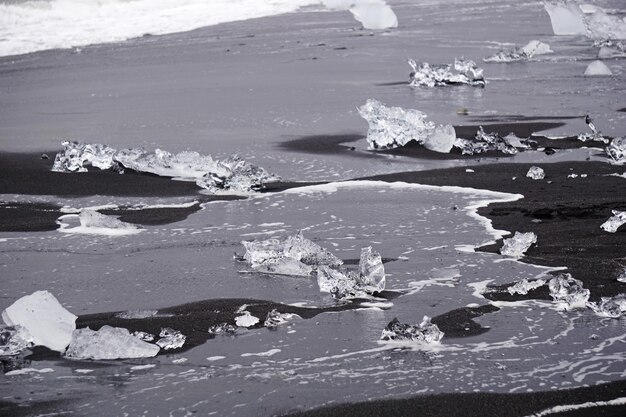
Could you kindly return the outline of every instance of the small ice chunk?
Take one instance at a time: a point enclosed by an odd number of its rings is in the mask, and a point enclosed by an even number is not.
[[[567,2],[563,1],[549,2],[545,1],[543,4],[550,17],[552,28],[555,35],[586,35],[587,31],[584,15],[576,3],[568,1]]]
[[[610,39],[604,39],[602,40],[598,40],[594,42],[594,46],[599,47],[598,55],[598,59],[603,59],[626,58],[626,47],[623,42],[617,41]]]
[[[236,332],[237,328],[236,326],[223,322],[225,323],[221,323],[214,325],[210,326],[208,330],[208,333],[215,335],[226,334],[233,334]]]
[[[539,167],[535,166],[531,166],[528,171],[526,175],[526,177],[530,178],[534,180],[540,180],[545,178],[545,173],[543,169]]]
[[[591,133],[585,133],[578,135],[577,139],[584,142],[592,140],[595,141],[600,141],[605,143],[609,143],[608,139],[604,138],[599,130],[596,128],[590,115],[585,115],[585,122],[591,131]]]
[[[320,266],[317,271],[318,286],[322,292],[329,292],[333,298],[339,299],[349,297],[363,297],[373,293],[383,291],[385,287],[385,274],[384,267],[381,256],[378,252],[373,251],[371,247],[362,248],[358,273],[353,271],[339,271],[326,266]]]
[[[181,348],[184,344],[186,340],[186,336],[179,331],[175,330],[171,328],[162,328],[160,334],[159,333],[160,339],[155,343],[164,350],[171,350]]]
[[[389,107],[376,100],[368,99],[366,103],[358,108],[359,113],[368,123],[367,139],[370,149],[391,149],[405,146],[409,141],[414,141],[433,151],[446,153],[450,151],[457,135],[451,125],[438,125],[426,120],[427,116],[423,112],[413,109],[404,109],[400,107]]]
[[[584,307],[589,298],[590,292],[588,289],[584,289],[581,281],[573,278],[570,274],[560,274],[549,281],[549,286],[550,294],[554,300],[556,302],[560,304],[567,310]]]
[[[518,258],[524,256],[525,252],[529,249],[531,245],[537,243],[537,236],[533,232],[529,232],[525,233],[515,232],[515,236],[503,240],[503,247],[499,250],[502,255]]]
[[[535,56],[544,54],[553,53],[549,45],[537,40],[532,40],[525,45],[525,46],[508,51],[500,51],[495,54],[483,59],[484,62],[505,63],[522,61],[526,61]]]
[[[499,134],[494,132],[490,133],[485,132],[482,126],[480,126],[473,140],[458,138],[455,142],[454,146],[460,149],[463,155],[472,155],[492,151],[498,151],[507,154],[516,154],[518,151],[514,144],[509,142],[510,135],[504,138],[502,138]],[[521,142],[521,140],[515,136],[514,143]]]
[[[477,67],[474,61],[455,58],[454,65],[432,65],[426,62],[419,64],[414,59],[409,59],[408,63],[412,67],[412,71],[409,76],[410,84],[411,87],[433,87],[464,84],[472,86],[485,87],[485,80],[483,74],[483,69]]]
[[[68,348],[64,356],[71,359],[83,359],[106,360],[134,358],[152,357],[156,356],[160,349],[159,346],[143,341],[129,333],[128,329],[112,327],[105,325],[99,331],[94,331],[88,328],[80,329],[75,330]]]
[[[75,322],[77,317],[64,308],[49,291],[37,291],[32,294],[19,299],[2,312],[2,318],[7,326],[20,326],[31,335],[33,344],[37,346],[45,346],[52,350],[63,352],[72,338],[72,334],[76,327]]]
[[[604,231],[611,233],[615,233],[619,227],[626,223],[626,211],[622,211],[612,210],[613,216],[610,218],[600,226]]]
[[[127,223],[120,220],[115,217],[102,214],[95,210],[89,209],[83,209],[79,214],[80,227],[70,227],[62,222],[60,231],[64,233],[77,234],[88,234],[114,236],[118,236],[138,234],[144,230],[133,224]],[[74,216],[72,215],[61,216],[61,220],[67,216]]]
[[[525,54],[530,57],[537,55],[542,55],[546,54],[553,53],[549,45],[540,41],[536,40],[532,40],[520,49]]]
[[[136,331],[132,333],[132,336],[136,337],[143,341],[148,342],[153,342],[155,338],[153,334],[141,331]]]
[[[398,26],[398,22],[397,17],[391,8],[384,0],[322,0],[322,3],[331,10],[348,10],[353,14],[354,18],[362,24],[364,29],[375,30],[379,30],[383,29],[394,28]]]
[[[130,310],[115,314],[115,318],[126,319],[143,319],[156,316],[158,312],[157,310]]]
[[[382,332],[381,339],[383,341],[407,341],[431,344],[439,343],[445,334],[441,331],[440,331],[437,325],[431,323],[431,318],[425,315],[422,321],[419,325],[413,325],[400,323],[398,319],[394,318],[385,328]]]
[[[283,252],[288,257],[299,260],[306,265],[314,266],[319,265],[326,265],[336,267],[342,265],[343,261],[326,249],[307,239],[303,235],[301,229],[296,235],[290,236],[285,240]]]
[[[271,329],[276,327],[289,321],[293,318],[298,316],[294,314],[286,313],[280,313],[278,310],[274,309],[268,313],[266,318],[264,322],[264,326]]]
[[[618,276],[617,278],[616,278],[618,282],[626,283],[626,269],[624,269]]]
[[[511,286],[506,289],[512,295],[518,294],[522,295],[526,295],[530,291],[540,287],[546,284],[545,280],[541,279],[530,281],[526,279],[522,279],[522,280]]]
[[[590,63],[587,67],[584,73],[585,76],[603,76],[612,75],[612,71],[600,60],[597,60]]]
[[[280,181],[280,177],[269,173],[264,169],[249,163],[237,157],[232,157],[222,161],[218,161],[213,169],[208,172],[201,178],[196,181],[197,185],[208,190],[213,193],[218,193],[226,190],[246,193],[263,189],[266,184]]]
[[[4,326],[0,325],[0,356],[12,356],[20,354],[23,350],[28,348],[33,345],[32,337],[24,327],[18,325],[16,326]]]
[[[242,315],[235,318],[235,322],[237,326],[242,327],[248,328],[253,326],[257,324],[260,320],[249,312],[248,311],[244,311]]]
[[[620,318],[626,311],[626,294],[622,293],[613,297],[602,297],[600,301],[596,303],[592,302],[587,303],[587,306],[593,310],[597,314],[601,316],[613,318]]]
[[[370,247],[361,248],[361,252],[359,266],[359,283],[370,292],[379,292],[385,289],[385,280],[386,278],[385,271],[381,256],[378,252],[374,251],[370,245]]]
[[[613,139],[609,145],[605,149],[606,153],[611,157],[612,163],[616,164],[621,165],[626,163],[626,136],[622,136]]]

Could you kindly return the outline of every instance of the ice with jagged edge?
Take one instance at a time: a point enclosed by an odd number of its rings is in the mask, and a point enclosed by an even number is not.
[[[513,62],[526,61],[538,55],[553,53],[549,45],[537,40],[532,40],[524,46],[520,48],[514,48],[513,50],[505,51],[500,51],[495,54],[483,59],[484,62],[495,63],[508,63]]]
[[[132,337],[133,336],[143,341],[148,342],[153,342],[155,338],[156,337],[152,334],[147,332],[141,331],[136,331],[132,333]]]
[[[300,317],[298,315],[289,313],[280,313],[277,309],[273,309],[268,313],[264,322],[264,326],[271,329],[279,326],[288,322],[294,318]]]
[[[597,314],[604,317],[616,318],[620,318],[626,311],[626,294],[622,293],[617,295],[613,297],[602,297],[599,302],[588,302],[587,305],[590,308]]]
[[[615,233],[622,225],[626,223],[626,211],[612,210],[613,216],[611,217],[605,222],[600,226],[604,231],[611,233]]]
[[[545,178],[545,171],[541,168],[537,166],[531,166],[527,172],[526,177],[530,178],[533,180],[540,180]]]
[[[409,141],[414,141],[433,151],[446,153],[450,151],[456,139],[456,134],[452,125],[438,125],[426,120],[427,115],[420,111],[413,109],[404,109],[400,107],[389,107],[377,100],[368,99],[366,103],[358,108],[359,113],[368,123],[367,139],[370,149],[391,149],[405,146]]]
[[[201,187],[211,192],[216,193],[226,190],[244,193],[260,190],[266,184],[279,181],[281,177],[268,173],[265,169],[251,164],[237,157],[232,157],[222,160],[216,160],[207,155],[202,155],[196,152],[186,151],[175,154],[159,149],[149,152],[139,148],[117,150],[106,145],[66,141],[62,143],[64,150],[56,155],[52,170],[58,172],[86,172],[89,165],[102,169],[113,169],[123,174],[125,168],[155,174],[161,176],[177,178],[194,181]]]
[[[160,350],[159,346],[141,340],[137,337],[131,335],[127,329],[123,328],[118,328],[105,325],[97,331],[92,330],[88,328],[78,329],[74,331],[71,341],[64,356],[71,359],[82,359],[104,360],[155,357]]]
[[[362,248],[359,264],[358,271],[349,271],[333,269],[327,266],[320,266],[317,271],[317,278],[320,291],[325,292],[329,292],[333,298],[340,299],[350,297],[362,297],[385,290],[386,277],[381,255],[370,247]]]
[[[0,325],[0,356],[13,356],[18,355],[24,351],[24,350],[33,346],[33,338],[23,326],[15,325],[17,326],[6,326]]]
[[[609,143],[609,140],[603,137],[600,131],[596,127],[591,116],[587,115],[585,117],[585,122],[591,131],[591,133],[583,133],[578,135],[577,139],[584,142],[591,141],[599,141],[605,143]]]
[[[626,283],[626,268],[617,276],[616,280],[619,282]]]
[[[605,149],[606,153],[611,159],[613,164],[622,165],[626,163],[626,136],[623,136],[612,139],[610,143]]]
[[[361,23],[364,29],[379,30],[398,27],[398,21],[397,17],[389,5],[383,0],[322,0],[323,4],[330,9],[335,10],[349,10],[357,21]]]
[[[585,16],[585,22],[587,30],[587,36],[593,39],[598,40],[610,39],[613,40],[621,40],[626,39],[626,21],[621,16],[607,13],[606,11],[598,7],[594,12]]]
[[[283,240],[275,239],[248,242],[242,241],[246,251],[243,258],[253,270],[260,272],[283,275],[304,276],[309,276],[314,269],[321,265],[336,267],[344,263],[343,261],[324,248],[304,237],[302,231]]]
[[[432,65],[426,62],[418,64],[415,60],[409,59],[408,63],[413,69],[409,76],[410,84],[411,87],[433,87],[463,84],[473,86],[484,87],[486,83],[483,74],[483,69],[477,67],[474,61],[455,58],[454,65]]]
[[[481,125],[479,128],[473,140],[460,138],[456,139],[454,146],[459,149],[463,155],[472,155],[492,151],[497,151],[511,155],[518,153],[517,147],[512,144],[513,139],[517,143],[522,143],[520,139],[516,137],[512,137],[508,136],[504,138],[497,133],[486,133]]]
[[[550,294],[554,301],[566,310],[568,310],[585,307],[590,295],[590,290],[583,288],[583,282],[576,279],[567,273],[563,273],[556,276],[549,281],[549,286]]]
[[[531,245],[537,243],[537,236],[532,232],[521,233],[516,231],[513,237],[509,238],[503,240],[503,245],[499,252],[503,255],[518,258],[524,256],[525,252],[529,249]]]
[[[520,295],[527,295],[529,291],[536,289],[545,285],[547,281],[540,279],[529,281],[524,278],[513,285],[508,287],[507,290],[511,295],[519,294]]]
[[[133,224],[124,222],[113,216],[106,215],[102,214],[95,210],[89,209],[82,209],[78,215],[81,226],[69,228],[67,224],[61,223],[60,231],[64,233],[77,234],[90,234],[116,236],[132,235],[140,233],[145,230]],[[76,215],[65,215],[58,220],[62,220],[67,217]]]
[[[260,321],[259,318],[253,315],[248,311],[244,311],[239,312],[243,314],[236,317],[235,318],[235,322],[238,327],[242,327],[247,328],[254,326]]]
[[[217,324],[213,325],[208,328],[208,333],[214,335],[230,334],[234,334],[237,330],[237,326],[224,322]]]
[[[77,316],[66,310],[49,291],[37,291],[30,295],[20,298],[2,312],[2,319],[7,326],[20,326],[28,333],[33,345],[46,347],[54,351],[63,352],[69,344],[76,326]]]
[[[179,331],[175,330],[171,328],[162,328],[159,335],[160,339],[156,343],[161,349],[166,350],[171,350],[181,348],[184,344],[186,340],[186,336]]]
[[[603,39],[594,41],[594,46],[600,48],[598,52],[598,58],[603,59],[626,58],[626,45],[622,42],[609,39]]]
[[[621,16],[608,13],[600,7],[585,8],[584,12],[578,4],[572,1],[545,1],[544,6],[550,17],[554,35],[584,35],[594,39],[626,39],[626,22]]]
[[[432,323],[430,317],[424,315],[422,322],[418,325],[413,325],[401,323],[395,317],[383,330],[380,340],[390,342],[415,342],[427,344],[436,344],[440,342],[444,335],[437,325]]]

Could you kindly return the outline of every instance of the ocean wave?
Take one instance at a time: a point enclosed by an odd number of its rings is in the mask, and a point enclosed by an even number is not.
[[[292,12],[309,5],[320,4],[318,0],[115,0],[36,0],[32,1],[7,1],[0,3],[0,56],[16,55],[51,49],[76,47],[99,43],[118,42],[148,34],[157,35],[187,31],[206,26]]]

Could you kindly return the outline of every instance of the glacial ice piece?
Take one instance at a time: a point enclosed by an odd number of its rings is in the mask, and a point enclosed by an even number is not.
[[[136,331],[132,333],[132,336],[138,338],[143,341],[148,342],[153,342],[155,338],[156,337],[152,334],[147,332],[140,331]]]
[[[503,240],[503,247],[499,250],[502,255],[518,258],[524,256],[525,252],[529,249],[531,245],[537,243],[537,236],[533,232],[529,232],[525,233],[515,232],[515,236]]]
[[[606,76],[613,75],[611,70],[600,60],[597,60],[590,63],[587,67],[584,73],[585,76]]]
[[[243,311],[243,314],[235,318],[235,322],[237,326],[246,328],[251,327],[255,325],[260,321],[258,317],[251,315],[252,314],[248,311]]]
[[[578,135],[577,139],[584,142],[589,141],[600,141],[605,143],[609,143],[608,139],[604,138],[599,130],[596,128],[590,115],[585,115],[585,122],[591,131],[591,133],[585,133]]]
[[[99,144],[88,144],[67,141],[63,143],[64,151],[57,154],[52,170],[60,172],[84,172],[88,170],[84,166],[90,164],[101,169],[114,169],[122,174],[125,168],[150,173],[162,176],[193,180],[201,187],[214,193],[226,190],[245,193],[258,190],[268,183],[279,181],[279,177],[268,172],[237,157],[231,157],[224,160],[216,160],[207,155],[202,155],[196,152],[186,151],[175,154],[159,149],[149,152],[139,148],[117,150],[108,146]]]
[[[157,310],[130,310],[115,314],[116,318],[132,320],[130,319],[143,319],[156,316],[158,312]]]
[[[598,52],[598,59],[626,58],[626,47],[623,42],[609,39],[604,39],[600,40],[596,40],[593,45],[600,48]]]
[[[593,310],[597,314],[601,316],[613,318],[620,318],[626,311],[626,294],[621,293],[613,297],[602,297],[600,301],[596,303],[592,302],[587,303],[587,306]]]
[[[583,283],[579,280],[575,279],[569,274],[560,274],[549,280],[549,286],[550,294],[554,301],[562,305],[567,310],[585,307],[586,303],[589,299],[590,291],[583,288]]]
[[[353,271],[344,271],[336,270],[326,266],[320,266],[317,271],[318,286],[322,292],[329,292],[333,298],[340,299],[348,297],[362,297],[377,292],[383,291],[385,287],[385,277],[384,266],[380,254],[368,247],[362,249],[358,273]]]
[[[605,149],[606,153],[611,157],[614,164],[622,165],[622,164],[626,163],[626,136],[622,136],[613,139],[609,145]]]
[[[219,324],[213,325],[209,327],[208,332],[210,334],[216,335],[225,334],[234,334],[238,328],[235,326],[224,322]]]
[[[555,35],[586,35],[587,31],[587,27],[585,23],[585,18],[582,12],[576,3],[568,1],[558,1],[554,2],[544,2],[544,8],[549,14],[553,31]]]
[[[4,326],[0,325],[0,357],[5,356],[12,356],[20,354],[23,350],[28,348],[33,345],[32,337],[24,327],[18,325],[16,326]]]
[[[522,295],[526,295],[530,291],[540,287],[546,284],[545,280],[541,279],[530,281],[523,279],[515,284],[507,288],[507,291],[512,295],[518,294]]]
[[[590,38],[598,40],[609,39],[613,40],[626,39],[626,21],[621,16],[609,14],[599,8],[595,12],[585,17],[585,21],[587,29],[587,34]]]
[[[315,267],[322,265],[328,265],[336,267],[344,262],[328,251],[303,236],[300,230],[296,235],[289,237],[283,241],[276,239],[270,239],[263,241],[242,242],[246,250],[243,258],[254,270],[266,273],[299,276],[309,276]]]
[[[276,327],[289,321],[293,318],[298,316],[294,314],[288,313],[280,313],[277,309],[273,309],[268,313],[266,318],[264,322],[264,326],[271,329]]]
[[[526,175],[526,177],[530,178],[534,180],[540,180],[545,178],[545,172],[542,168],[535,166],[531,166],[528,171]]]
[[[128,330],[123,328],[118,328],[105,325],[96,332],[88,328],[78,329],[74,331],[70,344],[65,353],[65,357],[72,359],[84,359],[105,360],[138,358],[152,357],[156,356],[160,349],[157,345],[145,342],[130,334]]]
[[[375,99],[368,99],[366,103],[358,108],[359,113],[368,123],[369,127],[367,135],[367,139],[370,149],[391,149],[404,146],[409,142],[413,140],[431,150],[446,153],[450,151],[456,138],[456,134],[452,125],[438,126],[426,120],[426,116],[423,112],[413,109],[404,109],[400,107],[388,107]]]
[[[503,63],[516,62],[528,60],[537,55],[541,55],[551,53],[553,53],[549,45],[537,40],[532,40],[521,48],[516,48],[509,51],[500,51],[495,54],[483,59],[484,62]]]
[[[477,67],[474,61],[455,58],[453,69],[451,65],[431,65],[426,62],[419,64],[413,59],[409,59],[408,63],[413,69],[409,77],[411,87],[417,87],[421,86],[430,87],[464,84],[472,86],[485,87],[485,82],[482,69]]]
[[[510,136],[503,138],[498,134],[494,132],[488,134],[484,132],[483,126],[480,126],[473,140],[458,138],[453,145],[461,150],[462,155],[472,155],[492,151],[498,151],[507,154],[515,154],[519,151],[508,139]],[[519,138],[515,137],[515,142],[521,143]]]
[[[186,340],[186,336],[179,331],[169,328],[162,328],[160,334],[159,333],[160,339],[155,343],[164,350],[169,350],[181,348],[184,344]]]
[[[95,210],[85,209],[79,213],[79,220],[81,225],[80,232],[83,233],[108,234],[120,235],[129,234],[135,234],[144,231],[133,224],[124,222],[112,216],[102,214]],[[61,230],[68,233],[75,232],[74,228],[66,228]]]
[[[374,30],[379,30],[398,27],[398,22],[397,17],[391,8],[384,0],[322,0],[323,4],[330,9],[335,10],[348,10],[353,14],[354,18],[362,24],[365,29]]]
[[[76,327],[75,322],[77,317],[64,308],[52,294],[47,291],[37,291],[32,294],[19,299],[1,313],[6,326],[20,326],[31,335],[33,344],[39,346],[45,346],[52,350],[63,352],[71,341],[72,334]]]
[[[381,339],[383,341],[407,341],[431,344],[435,344],[440,342],[444,335],[443,331],[440,331],[437,325],[431,323],[430,317],[424,315],[422,322],[418,325],[413,325],[400,323],[398,319],[394,318],[385,328],[382,332]]]
[[[619,282],[626,283],[626,268],[617,276],[616,280]]]
[[[626,211],[612,210],[613,216],[610,218],[600,226],[604,231],[611,233],[615,233],[619,227],[626,223]]]

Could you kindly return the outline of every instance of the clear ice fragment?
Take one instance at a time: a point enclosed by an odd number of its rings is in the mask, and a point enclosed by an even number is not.
[[[186,336],[179,331],[169,328],[162,328],[160,334],[159,333],[160,339],[155,343],[164,350],[169,350],[181,348],[184,344],[186,340]]]
[[[532,40],[527,44],[525,46],[508,51],[500,51],[495,54],[483,59],[484,62],[503,63],[526,61],[537,55],[541,55],[551,53],[553,52],[548,44],[536,40]]]
[[[626,283],[626,269],[624,269],[616,278],[618,282]]]
[[[530,167],[526,175],[526,177],[530,178],[534,180],[540,180],[545,178],[545,173],[543,169],[539,167],[535,166],[531,166],[533,167]]]
[[[268,313],[266,318],[264,322],[264,326],[271,329],[276,327],[289,321],[293,318],[298,316],[294,314],[286,313],[280,313],[278,310],[274,309]]]
[[[269,173],[265,169],[251,164],[237,157],[232,157],[222,161],[218,161],[215,168],[196,181],[199,186],[208,190],[214,193],[218,193],[222,191],[227,190],[243,193],[261,190],[266,184],[280,181],[280,177]]]
[[[616,318],[620,318],[626,311],[626,294],[620,294],[613,297],[602,297],[600,301],[596,303],[592,302],[587,303],[587,306],[593,310],[597,314],[604,317]]]
[[[583,288],[583,283],[579,280],[575,279],[569,274],[560,274],[549,280],[549,286],[550,294],[554,301],[562,306],[567,310],[585,307],[590,295],[590,291]]]
[[[130,310],[115,314],[115,318],[126,319],[143,319],[156,316],[158,312],[157,310]]]
[[[618,137],[613,139],[609,145],[605,149],[606,152],[612,160],[612,163],[619,165],[626,164],[626,136]]]
[[[255,316],[251,315],[251,313],[247,311],[243,311],[243,314],[235,318],[235,322],[237,326],[246,328],[251,327],[257,324],[261,320]]]
[[[529,249],[531,245],[537,243],[537,236],[532,232],[521,233],[516,231],[514,236],[503,240],[503,245],[499,252],[503,255],[518,258],[524,256],[525,252]]]
[[[593,45],[600,48],[598,52],[598,59],[607,59],[622,58],[626,58],[626,47],[623,42],[611,40],[612,39],[605,39],[601,40],[596,40]]]
[[[413,69],[409,77],[411,87],[433,87],[453,85],[464,84],[472,86],[485,87],[485,82],[482,69],[476,66],[474,61],[462,59],[455,59],[453,66],[449,65],[431,65],[426,62],[419,64],[414,59],[409,59],[408,63]]]
[[[148,342],[153,342],[155,338],[153,334],[141,331],[136,331],[132,333],[132,336],[138,338],[143,341]]]
[[[576,3],[569,1],[555,1],[553,2],[544,2],[544,9],[548,12],[553,30],[555,35],[586,35],[587,31],[584,15]]]
[[[222,323],[210,326],[208,330],[208,333],[215,335],[226,334],[233,334],[236,332],[237,328],[236,326],[223,322],[225,323]]]
[[[0,357],[5,356],[12,356],[19,355],[24,350],[32,346],[33,344],[32,337],[24,327],[18,325],[16,326],[4,326],[0,325]]]
[[[381,339],[383,341],[407,341],[430,344],[439,343],[445,334],[439,330],[438,326],[432,323],[430,317],[425,316],[419,325],[413,325],[400,323],[398,319],[394,318],[385,328],[382,332]]]
[[[65,141],[61,143],[65,149],[57,154],[51,171],[60,172],[88,172],[84,165],[90,165],[102,169],[108,169],[113,168],[116,164],[113,158],[116,152],[116,149],[100,144],[88,144],[71,141]]]
[[[361,251],[359,266],[359,283],[370,292],[379,292],[385,289],[385,280],[386,278],[385,271],[381,256],[378,252],[372,250],[371,245],[370,247],[362,248]]]
[[[30,336],[34,345],[47,347],[52,350],[63,352],[72,338],[72,334],[76,327],[75,322],[77,317],[64,308],[52,294],[47,291],[37,291],[32,294],[19,299],[2,312],[2,318],[7,326],[21,326]]]
[[[626,20],[621,16],[617,14],[609,14],[605,11],[599,8],[595,12],[585,17],[585,21],[587,28],[587,35],[591,38],[597,40],[621,40],[626,39]]]
[[[85,209],[79,213],[79,219],[83,233],[94,232],[92,233],[115,234],[132,234],[140,232],[142,230],[133,224],[124,222],[116,218],[117,217],[102,214],[95,210]],[[72,232],[74,229],[63,229],[67,232]]]
[[[370,247],[362,248],[358,272],[350,271],[341,271],[325,266],[320,266],[317,271],[317,278],[319,287],[321,292],[329,292],[333,298],[339,299],[349,297],[363,297],[373,293],[383,291],[385,287],[385,275],[384,266],[380,254]]]
[[[510,136],[503,138],[496,132],[486,133],[481,125],[479,128],[473,140],[458,138],[455,142],[454,146],[460,149],[463,155],[472,155],[492,151],[497,151],[506,154],[516,154],[518,151],[516,147],[511,143],[509,141]],[[516,137],[513,139],[516,143],[522,141]]]
[[[611,233],[615,233],[619,227],[626,223],[626,211],[622,211],[612,210],[613,216],[610,218],[600,226],[604,231]]]
[[[106,360],[136,358],[152,357],[156,356],[160,349],[157,345],[145,342],[130,334],[128,330],[123,328],[118,328],[105,325],[99,331],[94,331],[88,328],[78,329],[74,331],[71,341],[64,356],[71,359],[83,359]]]
[[[522,295],[526,295],[530,291],[540,287],[546,284],[545,280],[541,279],[530,281],[523,279],[515,284],[507,288],[507,291],[512,295],[518,294]]]

